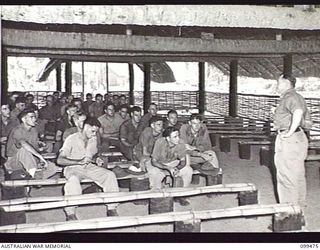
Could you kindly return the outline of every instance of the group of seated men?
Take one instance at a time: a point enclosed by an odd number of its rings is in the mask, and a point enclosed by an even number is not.
[[[1,155],[8,179],[22,178],[49,178],[53,176],[63,168],[63,174],[67,180],[64,189],[65,195],[80,195],[82,191],[80,183],[81,179],[90,179],[102,188],[104,192],[119,192],[116,174],[105,167],[107,163],[102,153],[108,151],[111,145],[120,151],[127,160],[138,162],[137,166],[140,171],[147,173],[150,183],[150,189],[161,189],[163,179],[168,175],[182,178],[184,187],[190,186],[193,169],[200,169],[204,171],[215,171],[220,167],[215,153],[212,149],[208,131],[199,114],[192,114],[187,124],[183,124],[178,121],[178,113],[174,110],[170,110],[165,119],[157,115],[157,105],[153,103],[149,106],[148,112],[142,116],[141,108],[137,106],[129,107],[125,98],[115,104],[109,95],[105,95],[105,101],[102,100],[102,95],[97,94],[94,102],[91,94],[86,94],[87,99],[85,103],[79,98],[70,98],[70,102],[66,105],[58,102],[62,97],[46,96],[46,106],[39,110],[30,96],[25,97],[17,96],[13,106],[12,102],[13,98],[2,100],[0,113],[1,119],[1,138],[2,150]],[[52,117],[58,121],[52,146],[45,140],[46,126]],[[55,163],[44,159],[42,152],[51,152],[56,150],[58,155]],[[66,207],[65,212],[68,220],[76,220],[75,207]],[[116,208],[118,204],[109,204],[107,208],[107,216],[117,216]],[[50,112],[57,112],[59,106],[60,116],[49,116]],[[189,203],[185,200],[181,199],[183,206]],[[63,115],[61,111],[63,106],[65,105]]]

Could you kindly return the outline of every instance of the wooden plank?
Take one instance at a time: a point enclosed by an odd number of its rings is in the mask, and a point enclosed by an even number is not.
[[[134,68],[132,63],[130,63],[128,64],[129,76],[129,103],[130,105],[134,105],[135,101],[134,94]]]
[[[151,190],[143,191],[137,191],[109,193],[97,193],[67,196],[23,198],[21,198],[16,200],[0,201],[0,205],[3,210],[7,212],[26,211],[31,211],[78,205],[97,204],[105,204],[130,201],[135,200],[140,200],[154,198],[181,197],[205,194],[229,193],[250,192],[256,192],[257,190],[254,184],[248,183],[238,183],[234,184],[230,184],[201,187],[168,188],[166,189],[155,191]]]
[[[148,111],[149,107],[151,103],[151,85],[150,87],[151,79],[151,68],[150,63],[145,63],[143,64],[144,72],[144,84],[143,101],[143,105],[144,113],[145,115]]]
[[[233,40],[223,39],[205,40],[198,38],[166,37],[138,36],[117,35],[90,33],[60,32],[21,30],[2,28],[2,43],[4,47],[13,47],[22,49],[37,49],[41,51],[52,50],[56,50],[56,54],[62,54],[68,51],[76,55],[85,55],[90,51],[100,52],[100,55],[112,55],[108,52],[122,51],[129,55],[135,56],[139,52],[144,54],[149,52],[152,55],[156,55],[175,53],[175,54],[184,53],[189,55],[202,53],[206,53],[211,55],[228,54],[249,54],[247,55],[258,54],[264,55],[271,54],[304,53],[319,53],[320,49],[320,40],[302,41],[298,40],[292,41],[285,40],[281,41],[267,40]]]
[[[253,205],[213,210],[195,211],[177,212],[173,212],[153,215],[135,216],[107,217],[87,220],[63,222],[49,223],[25,224],[21,224],[5,226],[0,227],[0,233],[43,233],[76,230],[104,229],[109,228],[114,228],[153,224],[158,224],[179,221],[204,220],[233,218],[259,216],[271,215],[280,213],[297,214],[301,214],[301,207],[289,204],[272,204],[270,205]]]
[[[199,112],[200,114],[204,114],[205,108],[206,99],[205,96],[205,63],[203,62],[199,62],[198,67],[199,65],[199,82],[198,86],[199,90]]]
[[[232,60],[230,63],[230,69],[229,88],[229,116],[234,117],[236,117],[238,108],[237,109],[238,104],[237,87],[238,68],[238,60]]]

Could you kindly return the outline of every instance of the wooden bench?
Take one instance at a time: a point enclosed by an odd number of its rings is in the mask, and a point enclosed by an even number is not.
[[[240,134],[228,135],[222,135],[219,137],[220,151],[223,152],[230,152],[231,150],[231,140],[234,139],[252,139],[263,140],[267,140],[271,137],[262,133],[251,134],[253,133],[250,134],[246,134],[238,135]]]
[[[251,146],[263,146],[272,145],[273,142],[269,141],[239,141],[238,144],[239,158],[242,159],[247,159],[247,160],[251,159]]]
[[[201,221],[206,220],[241,218],[263,216],[272,216],[272,229],[274,232],[293,231],[301,230],[303,223],[303,215],[300,207],[289,204],[273,204],[269,205],[251,205],[221,209],[198,211],[171,212],[159,214],[153,214],[141,216],[133,216],[107,217],[87,220],[83,220],[64,222],[48,223],[26,224],[19,224],[0,227],[0,233],[44,233],[69,231],[82,232],[96,230],[126,227],[134,227],[143,225],[167,223],[174,223],[174,232],[201,232]]]

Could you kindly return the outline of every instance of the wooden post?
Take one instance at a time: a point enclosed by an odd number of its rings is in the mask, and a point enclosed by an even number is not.
[[[129,103],[130,105],[134,105],[135,101],[134,96],[134,68],[132,63],[130,63],[128,64],[129,70]]]
[[[284,56],[283,65],[283,75],[286,77],[288,77],[292,75],[292,54],[287,54]]]
[[[237,83],[238,65],[238,60],[232,60],[230,63],[230,69],[229,94],[229,116],[234,117],[238,116],[237,115]]]
[[[201,220],[198,220],[194,219],[196,220],[183,221],[179,221],[174,223],[174,232],[200,232],[201,228]]]
[[[238,142],[238,146],[239,156],[240,159],[247,159],[247,160],[251,159],[251,145],[249,144]]]
[[[154,214],[161,213],[172,212],[173,210],[173,204],[174,202],[172,197],[167,197],[169,198],[151,198],[149,202],[149,214]]]
[[[8,72],[7,63],[8,57],[3,48],[1,51],[1,91],[0,89],[1,93],[0,92],[1,99],[7,96],[8,90]]]
[[[84,66],[84,61],[82,61],[82,97],[84,101],[84,98],[85,86],[84,87],[85,83],[85,79]]]
[[[57,65],[56,72],[56,90],[61,92],[62,91],[61,80],[61,65],[59,65],[58,67]]]
[[[65,91],[68,95],[72,94],[72,63],[71,61],[67,61],[66,63],[65,72],[65,82],[66,86],[65,87]]]
[[[239,206],[245,205],[258,204],[258,197],[257,190],[253,191],[248,191],[240,192],[238,196],[239,200]]]
[[[151,70],[150,63],[144,63],[144,97],[143,102],[144,114],[146,114],[149,107],[151,103],[151,93],[150,89],[151,75]]]
[[[150,189],[150,185],[149,178],[147,177],[140,178],[138,177],[136,178],[131,178],[129,182],[129,190],[132,191],[145,191]],[[141,200],[133,201],[133,204],[138,205],[146,205],[148,204],[148,200],[144,199],[145,200]]]
[[[205,63],[203,62],[199,62],[199,112],[200,114],[204,114],[205,108],[205,102],[206,104],[205,97]]]
[[[108,63],[106,63],[106,90],[108,94],[109,92],[109,69],[108,71],[109,67],[108,69]]]
[[[301,230],[303,223],[303,217],[302,213],[297,214],[283,213],[275,213],[273,217],[273,231],[275,232],[288,231]]]
[[[224,135],[220,136],[219,143],[221,153],[222,152],[230,152],[231,150],[231,141],[230,137],[226,136],[222,136]]]

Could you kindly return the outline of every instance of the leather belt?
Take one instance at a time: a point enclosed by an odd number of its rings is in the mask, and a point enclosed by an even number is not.
[[[304,130],[300,127],[299,127],[293,132],[295,133],[301,131],[302,131]],[[277,130],[280,132],[289,131],[287,129],[281,129]]]

